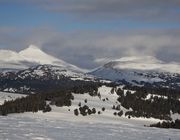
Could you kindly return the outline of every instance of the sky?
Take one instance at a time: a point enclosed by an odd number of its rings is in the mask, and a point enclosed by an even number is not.
[[[9,49],[19,51],[26,48],[31,44],[37,45],[43,50],[56,57],[78,66],[82,68],[91,69],[103,64],[105,60],[109,60],[116,59],[127,56],[153,56],[165,62],[173,62],[180,63],[180,0],[0,0],[0,49]]]

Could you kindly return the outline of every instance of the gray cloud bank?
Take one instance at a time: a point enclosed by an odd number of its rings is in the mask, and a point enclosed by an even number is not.
[[[109,58],[114,59],[126,56],[149,55],[157,57],[162,60],[166,62],[172,61],[180,63],[180,30],[155,30],[157,31],[150,30],[122,32],[117,32],[109,33],[111,32],[85,31],[77,31],[66,33],[61,32],[57,32],[51,29],[45,28],[20,30],[16,29],[4,28],[0,28],[0,48],[10,49],[19,51],[18,50],[26,48],[28,45],[33,44],[40,46],[43,50],[59,58],[76,65],[85,68],[93,68],[99,65],[96,60],[100,60],[105,58],[108,60]]]
[[[99,65],[97,60],[106,60],[123,57],[123,56],[150,55],[155,56],[164,61],[167,62],[171,61],[180,62],[180,29],[149,30],[145,29],[137,31],[125,31],[119,32],[111,31],[91,31],[87,30],[81,31],[82,30],[71,32],[59,32],[53,29],[49,28],[19,29],[21,28],[0,27],[0,48],[7,48],[20,51],[19,50],[24,48],[31,44],[39,45],[44,50],[53,55],[66,61],[84,68],[93,68]],[[0,4],[4,5],[9,4],[27,5],[34,6],[53,13],[68,15],[74,19],[92,22],[99,20],[102,25],[104,20],[111,21],[118,20],[129,20],[141,23],[142,27],[144,22],[156,23],[156,29],[165,23],[171,23],[179,25],[180,21],[180,0],[26,0],[0,0]]]
[[[75,15],[80,18],[83,19],[110,19],[108,18],[115,19],[119,18],[121,19],[140,20],[152,22],[157,21],[176,22],[180,21],[180,1],[178,0],[26,0],[28,1],[22,0],[0,0],[0,4],[14,3],[21,4],[26,4],[40,7],[46,10],[53,12],[62,13],[66,13],[74,16]]]

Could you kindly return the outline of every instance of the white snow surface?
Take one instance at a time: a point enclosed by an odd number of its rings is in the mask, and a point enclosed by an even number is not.
[[[168,99],[168,97],[166,96],[153,94],[148,94],[146,98],[145,99],[145,100],[149,100],[151,97],[155,97],[159,98]]]
[[[80,72],[85,72],[85,70],[78,68],[78,67],[68,63],[62,60],[56,58],[48,54],[43,51],[38,47],[34,45],[30,45],[29,47],[19,52],[17,52],[9,50],[0,50],[0,68],[3,69],[25,69],[30,67],[31,66],[47,64],[52,65],[60,66],[65,68],[68,69]]]
[[[168,139],[175,140],[180,140],[179,130],[171,129],[164,129],[144,127],[144,126],[137,124],[119,120],[117,124],[105,123],[83,122],[77,121],[79,122],[67,121],[59,119],[49,118],[44,118],[36,114],[28,113],[30,114],[12,115],[5,117],[0,117],[0,139],[5,140],[73,140],[71,139],[80,140],[93,140],[91,139],[100,140],[170,140]]]
[[[0,139],[5,140],[42,140],[70,140],[74,139],[79,140],[93,140],[91,139],[100,140],[137,140],[170,140],[180,140],[180,130],[170,129],[165,129],[145,127],[143,126],[158,122],[160,120],[154,119],[136,118],[128,119],[125,117],[119,117],[112,115],[113,112],[111,108],[113,104],[117,104],[116,100],[118,96],[114,92],[114,94],[110,93],[110,88],[103,86],[98,89],[101,95],[101,99],[109,98],[105,101],[100,100],[98,97],[92,97],[87,94],[74,94],[75,99],[72,102],[72,106],[68,107],[60,107],[52,106],[52,111],[47,113],[43,113],[40,111],[36,113],[12,114],[7,116],[0,116]],[[104,107],[107,109],[99,115],[98,114],[87,116],[75,116],[73,110],[78,107],[80,101],[82,105],[87,104],[91,108],[96,107],[97,111]],[[3,94],[12,96],[16,95],[18,97],[22,96],[22,95],[7,93],[0,93]],[[87,99],[87,103],[84,102],[84,99]],[[0,98],[1,102],[5,98]],[[125,111],[122,107],[121,109]]]

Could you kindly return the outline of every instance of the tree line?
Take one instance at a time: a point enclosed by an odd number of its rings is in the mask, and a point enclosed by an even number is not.
[[[15,113],[32,112],[36,112],[41,111],[46,112],[51,111],[51,109],[50,105],[55,105],[59,107],[66,106],[71,106],[71,100],[75,99],[73,98],[75,97],[71,94],[73,93],[78,94],[88,93],[91,96],[96,96],[97,94],[98,88],[100,85],[96,83],[90,82],[85,82],[79,86],[75,85],[71,88],[69,86],[57,89],[54,90],[54,89],[44,92],[42,92],[34,94],[29,94],[28,96],[20,98],[14,99],[16,100],[5,101],[3,105],[0,105],[0,115],[7,115],[11,113]]]

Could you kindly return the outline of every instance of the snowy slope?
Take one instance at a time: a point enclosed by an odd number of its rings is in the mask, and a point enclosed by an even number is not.
[[[180,77],[180,65],[176,63],[166,63],[166,64],[161,61],[156,59],[156,58],[149,56],[145,57],[126,57],[112,61],[97,69],[89,73],[91,74],[101,78],[110,80],[115,81],[120,81],[124,80],[130,83],[133,83],[133,81],[137,81],[138,83],[143,82],[153,83],[156,82],[165,82],[168,80],[166,79],[176,78]]]
[[[133,117],[132,116],[130,120],[127,115],[126,117],[125,114],[126,112],[131,110],[132,109],[128,110],[122,106],[121,105],[117,100],[118,96],[115,91],[112,95],[111,91],[111,87],[103,86],[99,87],[98,92],[99,92],[101,97],[95,96],[91,96],[87,93],[81,94],[74,94],[73,92],[74,99],[72,100],[72,104],[73,105],[69,106],[58,107],[54,105],[51,105],[52,110],[51,112],[43,113],[39,111],[36,116],[38,116],[41,118],[51,118],[56,120],[58,119],[66,121],[77,122],[85,122],[100,123],[104,123],[117,124],[122,122],[123,121],[134,123],[136,120],[136,124],[144,125],[148,125],[153,123],[162,122],[162,120],[153,118],[148,118],[138,117],[140,118]],[[96,113],[91,115],[83,116],[80,114],[77,116],[74,115],[74,109],[75,109],[79,108],[79,104],[80,102],[81,106],[87,105],[90,109],[95,108],[97,113],[99,111],[101,112],[100,114]],[[18,98],[24,97],[27,95],[20,94],[8,93],[4,92],[0,92],[0,101],[1,105],[5,100],[10,100]],[[118,110],[112,109],[113,105],[118,106],[116,105],[120,105],[120,109],[123,111],[123,115],[121,117],[117,115],[115,117],[114,112],[118,112]],[[105,110],[103,112],[102,109],[104,106]],[[20,117],[23,114],[19,114]],[[30,113],[24,113],[26,114],[24,115],[28,114]],[[125,95],[126,91],[124,91]],[[87,102],[84,101],[87,100]]]
[[[16,73],[18,78],[23,79],[30,77],[32,78],[30,79],[47,79],[58,80],[62,78],[62,76],[68,78],[70,78],[72,80],[84,80],[82,81],[90,80],[94,80],[94,77],[78,72],[72,70],[72,72],[70,69],[66,69],[66,67],[62,66],[46,65],[38,65],[38,66],[23,70]]]
[[[52,118],[54,117],[44,118],[35,114],[31,113],[29,114],[22,114],[21,116],[17,115],[2,117],[0,117],[0,139],[5,140],[5,139],[10,140],[74,140],[72,139],[79,140],[135,140],[179,140],[180,136],[179,135],[180,131],[175,129],[162,129],[145,127],[134,123],[124,121],[120,121],[116,124],[112,124],[105,122],[106,123],[84,122],[78,122],[66,121],[56,118],[57,119]],[[73,118],[70,119],[73,120]]]
[[[179,140],[180,136],[179,135],[180,130],[170,129],[164,129],[156,128],[144,127],[144,124],[148,125],[149,124],[157,122],[159,120],[151,119],[146,119],[142,118],[138,119],[134,118],[130,119],[124,117],[120,117],[112,115],[111,105],[116,103],[115,101],[117,97],[116,93],[112,95],[109,87],[102,86],[98,90],[100,93],[102,99],[107,98],[110,100],[103,101],[96,97],[92,97],[87,94],[81,95],[74,95],[75,99],[73,101],[72,106],[68,107],[58,107],[52,106],[52,111],[47,113],[37,112],[39,113],[32,113],[14,114],[6,116],[0,116],[0,139],[17,140],[31,139],[36,140],[70,140],[74,139],[83,140],[87,139],[88,140],[94,139],[101,140],[110,140],[108,139],[117,140],[121,139],[124,140],[135,140],[133,139],[143,140],[147,139],[152,140]],[[78,107],[79,102],[81,102],[83,106],[85,98],[87,100],[87,104],[90,108],[94,107],[101,111],[102,106],[107,109],[99,115],[98,114],[87,116],[75,116],[73,110]],[[8,93],[1,93],[0,94],[7,97],[14,96],[14,94]],[[5,98],[0,98],[1,103]]]
[[[41,114],[43,115],[56,118],[57,117],[61,116],[60,118],[63,120],[68,121],[70,120],[76,122],[80,121],[81,122],[90,122],[103,123],[107,123],[116,124],[122,122],[120,121],[125,121],[132,122],[137,121],[137,123],[141,124],[141,125],[154,123],[157,122],[161,122],[162,120],[151,118],[141,118],[132,117],[129,121],[128,116],[125,116],[125,113],[131,110],[128,110],[122,106],[121,105],[117,100],[118,96],[119,97],[116,93],[116,92],[112,94],[111,91],[112,88],[111,87],[101,86],[100,88],[99,86],[98,92],[100,95],[100,97],[96,96],[91,96],[88,94],[87,93],[83,94],[73,94],[74,98],[74,100],[72,100],[72,104],[70,107],[66,107],[66,106],[60,108],[55,106],[52,106],[53,109],[52,112],[45,114]],[[96,113],[97,114],[86,115],[88,116],[83,116],[79,114],[78,117],[76,115],[73,120],[70,119],[73,114],[74,116],[74,109],[75,109],[79,108],[79,104],[80,102],[81,106],[87,105],[90,109],[95,108],[97,113],[99,110],[101,113],[100,115]],[[117,114],[115,117],[114,112],[118,112],[118,110],[112,109],[113,105],[117,106],[120,105],[120,108],[123,112],[123,114],[120,118]],[[102,111],[103,106],[105,109],[105,111]],[[84,101],[87,100],[87,102]],[[126,92],[125,90],[125,92],[124,95]]]
[[[64,61],[56,58],[50,55],[49,55],[41,50],[41,49],[34,45],[30,45],[28,48],[19,52],[15,52],[10,50],[0,50],[0,69],[2,70],[15,69],[23,69],[28,68],[32,66],[47,64],[59,66],[64,67],[64,68],[79,72],[82,72],[83,70],[71,64],[67,63]]]
[[[81,69],[77,67],[62,60],[56,58],[47,54],[40,49],[36,46],[32,45],[31,44],[28,48],[19,52],[19,55],[23,57],[26,61],[30,62],[34,62],[42,65],[43,64],[47,64],[59,66],[72,70],[79,71],[79,72],[82,71]]]
[[[0,50],[0,68],[3,69],[22,69],[27,68],[27,66],[22,64],[21,61],[24,61],[24,58],[20,56],[17,52],[14,52],[10,50]]]
[[[20,94],[8,93],[4,92],[0,92],[0,105],[4,103],[4,101],[15,100],[13,99],[24,97],[27,95]]]

